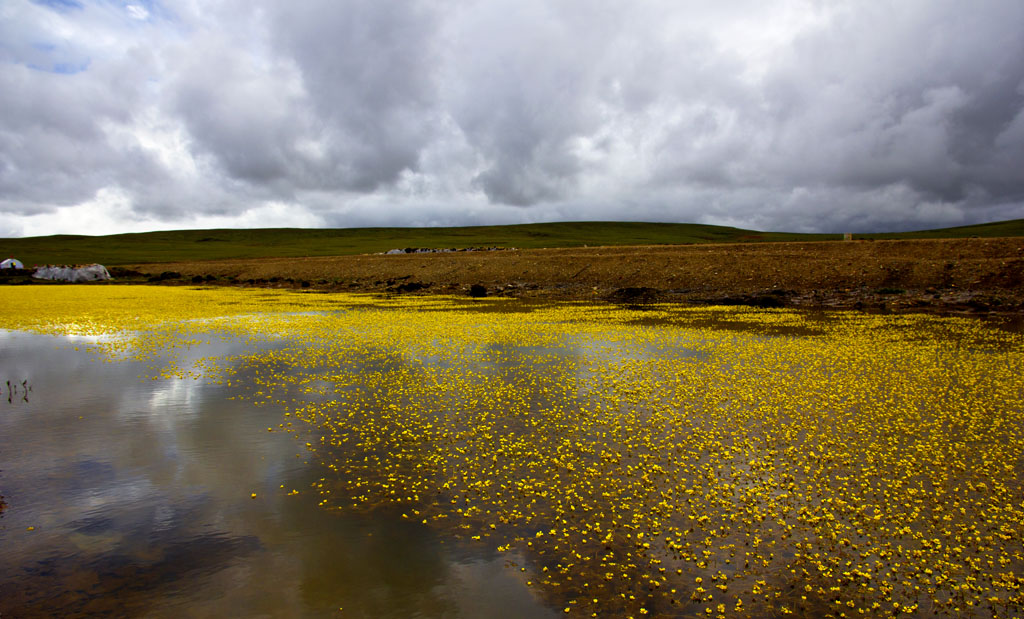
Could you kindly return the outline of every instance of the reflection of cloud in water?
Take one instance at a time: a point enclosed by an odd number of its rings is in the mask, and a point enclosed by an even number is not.
[[[186,379],[161,381],[149,396],[146,407],[121,408],[122,413],[132,416],[144,416],[151,422],[166,428],[170,428],[180,423],[184,420],[195,416],[198,412],[198,405],[202,398],[203,384],[197,381]]]
[[[195,574],[221,569],[240,553],[249,553],[258,546],[253,535],[231,533],[234,523],[218,514],[222,503],[203,482],[214,482],[219,497],[238,488],[238,480],[219,476],[216,459],[192,460],[180,454],[194,450],[195,434],[189,430],[202,411],[204,385],[198,381],[139,381],[140,364],[102,362],[73,346],[96,338],[56,338],[29,334],[0,332],[0,376],[12,375],[16,368],[33,380],[35,397],[31,403],[0,416],[0,433],[6,440],[0,455],[0,482],[11,506],[0,534],[5,557],[0,572],[0,613],[14,616],[90,612],[128,613],[149,592]],[[248,464],[258,462],[262,454],[256,453]],[[258,466],[249,470],[258,479]],[[94,606],[79,606],[91,599]]]
[[[317,496],[307,491],[321,472],[304,465],[292,434],[265,431],[282,420],[282,410],[271,404],[255,408],[250,401],[227,400],[231,389],[191,379],[148,380],[145,363],[105,363],[62,338],[5,332],[0,333],[0,378],[17,366],[31,376],[38,395],[30,404],[0,414],[0,491],[10,504],[0,527],[0,611],[5,617],[85,614],[329,616],[344,598],[346,609],[364,609],[366,616],[502,616],[505,608],[526,608],[525,616],[543,615],[543,606],[515,579],[488,584],[493,567],[485,562],[463,564],[429,530],[387,513],[352,519],[317,508]],[[236,353],[246,347],[236,342],[178,350],[177,367],[188,369],[203,357]],[[410,364],[395,353],[378,370]],[[518,603],[489,603],[504,597],[492,587],[510,587],[506,594]],[[359,373],[363,368],[357,363],[344,370]],[[291,487],[302,492],[297,496],[284,496]]]

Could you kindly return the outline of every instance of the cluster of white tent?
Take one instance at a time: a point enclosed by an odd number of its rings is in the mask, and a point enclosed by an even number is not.
[[[109,272],[103,265],[97,264],[70,266],[56,266],[48,265],[35,268],[32,277],[40,279],[63,281],[72,283],[107,280],[111,279]],[[0,269],[24,269],[24,263],[14,258],[9,258],[0,262]]]
[[[104,266],[97,264],[74,267],[64,266],[48,266],[38,267],[32,276],[34,278],[70,282],[74,283],[91,281],[110,280],[111,276]]]

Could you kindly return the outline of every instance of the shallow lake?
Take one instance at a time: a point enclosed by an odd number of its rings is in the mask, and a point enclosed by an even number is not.
[[[84,349],[89,340],[0,330],[0,378],[13,383],[13,392],[5,384],[0,409],[0,490],[8,507],[0,520],[0,614],[5,617],[99,615],[193,616],[542,617],[553,613],[536,599],[516,570],[506,568],[507,557],[464,547],[386,508],[359,515],[323,510],[308,489],[320,473],[295,433],[266,432],[282,420],[282,408],[228,399],[234,389],[197,380],[150,380],[145,363],[107,363]],[[226,354],[232,349],[223,345],[192,352]]]
[[[694,617],[886,614],[993,617],[1021,615],[1024,603],[1024,336],[1009,324],[952,317],[805,313],[744,308],[624,307],[425,298],[393,299],[271,291],[69,286],[0,291],[0,493],[0,615],[7,616],[541,617],[548,616]]]

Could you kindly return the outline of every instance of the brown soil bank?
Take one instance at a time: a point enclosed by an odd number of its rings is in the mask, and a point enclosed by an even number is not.
[[[764,306],[873,307],[967,311],[1024,311],[1024,238],[818,242],[584,248],[239,260],[136,265],[128,267],[142,276],[172,282],[195,282],[395,293],[500,295],[560,299],[604,299],[629,303],[659,301],[744,304]]]

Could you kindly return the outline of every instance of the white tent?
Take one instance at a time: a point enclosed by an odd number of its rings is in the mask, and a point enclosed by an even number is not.
[[[89,281],[108,280],[112,278],[104,266],[97,264],[93,264],[79,267],[57,266],[49,266],[39,267],[33,274],[33,278],[63,281],[75,283]]]
[[[22,262],[14,258],[9,258],[0,262],[0,269],[24,269],[24,266]]]

